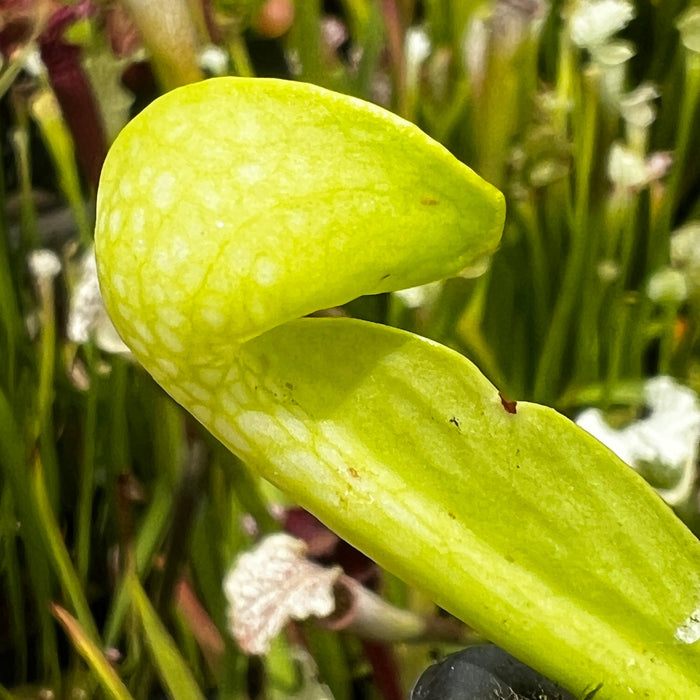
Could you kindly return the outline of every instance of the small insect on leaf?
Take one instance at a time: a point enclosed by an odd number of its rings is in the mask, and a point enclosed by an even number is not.
[[[501,401],[502,406],[508,413],[513,414],[517,414],[517,401],[513,400],[508,400],[499,390],[499,397]]]

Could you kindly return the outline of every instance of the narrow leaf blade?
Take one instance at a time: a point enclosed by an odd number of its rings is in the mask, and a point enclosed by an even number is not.
[[[132,696],[104,655],[98,647],[76,619],[61,606],[54,604],[52,608],[52,612],[69,637],[75,648],[93,672],[107,696],[113,700],[133,700]]]
[[[179,653],[176,646],[152,606],[138,580],[135,576],[131,575],[126,583],[133,604],[141,621],[142,626],[158,675],[171,697],[176,698],[190,698],[194,700],[204,700],[204,696],[190,671],[186,662]]]

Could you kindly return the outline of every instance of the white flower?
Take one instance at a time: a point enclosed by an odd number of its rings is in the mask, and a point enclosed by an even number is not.
[[[229,63],[229,58],[227,52],[220,47],[213,44],[207,44],[200,52],[198,58],[199,66],[213,76],[219,76],[223,75],[228,71]]]
[[[627,123],[640,128],[646,128],[651,125],[656,116],[656,109],[653,103],[654,100],[659,97],[659,91],[657,87],[651,83],[645,82],[640,85],[633,91],[624,95],[620,98],[619,105],[620,113]]]
[[[405,53],[407,65],[418,67],[427,59],[431,51],[431,43],[426,31],[423,27],[411,27],[406,31],[405,42]]]
[[[700,219],[691,222],[674,232],[671,238],[671,261],[674,267],[682,271],[685,275],[691,290],[700,290]]]
[[[54,252],[48,249],[39,249],[31,252],[28,256],[28,264],[31,274],[38,282],[51,281],[60,273],[62,266],[60,259]]]
[[[443,282],[434,282],[423,285],[408,288],[394,292],[395,296],[401,300],[409,309],[416,309],[431,304],[436,300],[443,286]]]
[[[482,80],[484,79],[488,57],[489,39],[489,28],[487,22],[487,18],[483,16],[483,11],[477,10],[470,20],[464,32],[462,43],[464,67],[472,82],[477,85],[481,85]]]
[[[625,0],[584,0],[577,5],[570,19],[569,30],[573,42],[580,47],[592,50],[605,44],[616,33],[627,26],[635,15],[634,6]]]
[[[681,476],[676,487],[658,492],[671,506],[683,502],[692,488],[700,438],[700,401],[694,391],[663,375],[648,380],[644,386],[645,401],[651,412],[649,416],[618,430],[610,427],[604,419],[602,412],[597,409],[587,409],[577,417],[576,423],[607,446],[631,467],[638,469],[646,465],[659,465],[670,473],[680,472]]]
[[[649,176],[649,182],[659,180],[667,174],[673,162],[673,156],[671,152],[667,151],[658,151],[650,154],[647,159],[646,162],[647,171]]]
[[[106,312],[98,282],[94,249],[90,248],[84,255],[80,264],[80,274],[72,293],[67,324],[67,336],[73,342],[81,344],[87,343],[92,335],[98,345],[104,352],[126,354],[130,352],[127,346],[123,343]]]
[[[604,259],[599,262],[597,266],[597,274],[600,281],[604,284],[608,284],[613,282],[620,277],[620,267],[618,263],[610,259]]]
[[[647,296],[654,302],[661,303],[680,304],[687,299],[688,293],[688,285],[685,275],[681,272],[670,267],[664,267],[652,275],[647,284]]]
[[[224,592],[229,604],[228,612],[230,631],[243,651],[250,654],[266,654],[269,650],[270,642],[290,619],[302,620],[311,616],[326,617],[335,610],[334,584],[343,571],[340,567],[326,568],[307,560],[305,556],[307,549],[305,542],[284,533],[277,533],[264,538],[254,549],[239,556],[223,583]]]
[[[665,176],[672,162],[670,154],[663,152],[654,152],[646,159],[638,152],[616,141],[611,147],[608,159],[608,177],[615,186],[622,189],[640,189],[652,182]]]
[[[346,25],[339,18],[329,15],[325,15],[321,22],[321,35],[323,44],[330,52],[335,52],[348,40],[349,36]]]
[[[700,7],[689,7],[681,16],[677,21],[676,25],[681,35],[681,41],[687,50],[694,53],[700,53]]]
[[[406,86],[413,102],[418,89],[422,66],[431,53],[431,43],[427,33],[423,27],[411,27],[406,31],[405,42]]]
[[[647,183],[647,173],[645,159],[638,153],[617,142],[611,146],[608,161],[608,176],[612,183],[621,188],[640,188]]]
[[[613,41],[596,47],[594,53],[594,57],[599,63],[608,68],[613,68],[621,65],[627,62],[635,55],[636,51],[634,47],[630,42],[624,41]]]
[[[35,44],[26,55],[24,62],[24,68],[32,77],[43,78],[46,74],[46,68],[42,60],[39,48]]]

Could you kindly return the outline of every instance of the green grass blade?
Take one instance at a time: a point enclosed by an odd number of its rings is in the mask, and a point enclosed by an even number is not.
[[[191,673],[185,661],[179,653],[175,644],[157,615],[146,594],[135,576],[130,575],[126,582],[132,602],[139,618],[160,680],[173,698],[188,698],[188,700],[204,700],[204,696]]]
[[[52,605],[52,612],[70,639],[74,647],[95,675],[107,697],[113,700],[133,700],[132,696],[104,655],[91,637],[75,618],[73,618],[62,606]]]

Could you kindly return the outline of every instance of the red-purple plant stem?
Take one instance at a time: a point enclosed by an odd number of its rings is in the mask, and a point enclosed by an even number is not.
[[[382,0],[382,12],[386,28],[389,52],[394,76],[396,95],[396,108],[398,113],[405,116],[407,108],[406,99],[406,70],[404,56],[404,45],[405,33],[402,18],[396,0]]]
[[[362,640],[362,646],[364,653],[372,668],[375,685],[384,700],[405,700],[400,684],[398,667],[391,645],[367,640]]]
[[[40,53],[47,70],[49,79],[75,144],[78,159],[91,191],[96,191],[100,172],[107,150],[106,138],[100,113],[94,93],[80,63],[81,48],[63,41],[63,33],[67,26],[79,19],[87,16],[96,10],[91,2],[81,2],[76,5],[62,8],[53,15],[46,30],[39,38]]]

